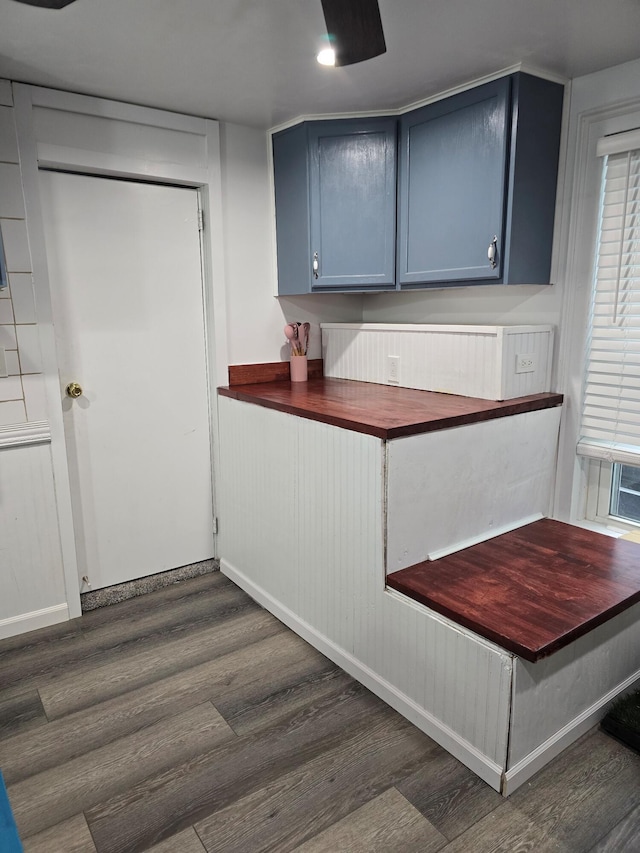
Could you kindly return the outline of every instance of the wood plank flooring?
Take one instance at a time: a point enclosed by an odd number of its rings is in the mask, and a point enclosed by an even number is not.
[[[640,757],[598,730],[593,730],[506,801],[437,745],[268,614],[217,572],[89,613],[75,621],[0,642],[0,765],[26,853],[265,853],[271,851],[374,853],[483,853],[491,851],[570,851],[574,853],[613,853],[640,849]]]

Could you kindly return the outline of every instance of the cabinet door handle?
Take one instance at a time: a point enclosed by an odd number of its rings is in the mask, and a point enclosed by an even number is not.
[[[318,280],[319,261],[318,256],[318,252],[314,252],[312,266],[314,278]]]
[[[491,269],[495,269],[497,265],[496,257],[497,253],[497,234],[493,239],[489,245],[487,255],[488,255],[489,263]]]

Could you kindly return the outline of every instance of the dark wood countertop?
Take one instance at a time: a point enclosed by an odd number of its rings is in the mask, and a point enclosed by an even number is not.
[[[341,379],[315,378],[303,383],[284,381],[264,382],[219,388],[218,393],[224,396],[385,439],[389,439],[444,429],[562,405],[562,394],[542,393],[501,402]]]
[[[640,601],[640,544],[615,538],[549,519],[543,519],[432,562],[424,562],[388,575],[387,585],[529,661],[536,661],[556,651]]]

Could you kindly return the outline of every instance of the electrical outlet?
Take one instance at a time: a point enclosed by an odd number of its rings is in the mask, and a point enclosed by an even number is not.
[[[536,358],[535,354],[518,354],[516,357],[516,374],[520,374],[534,372],[536,369]]]
[[[399,378],[400,356],[391,356],[391,354],[388,358],[388,364],[387,379],[390,384],[399,384]]]

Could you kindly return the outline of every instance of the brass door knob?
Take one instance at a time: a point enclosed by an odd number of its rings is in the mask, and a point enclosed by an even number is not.
[[[82,395],[83,391],[82,387],[76,382],[70,382],[66,387],[66,395],[72,398],[76,398]]]

